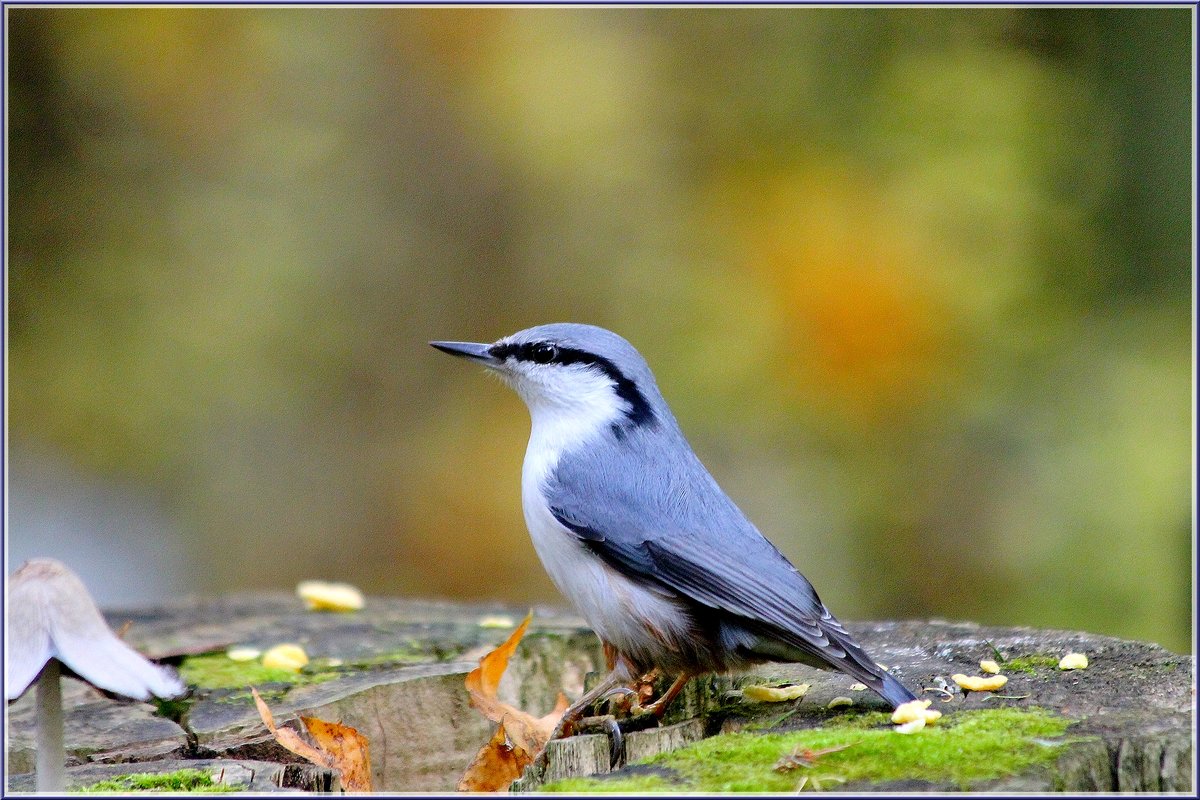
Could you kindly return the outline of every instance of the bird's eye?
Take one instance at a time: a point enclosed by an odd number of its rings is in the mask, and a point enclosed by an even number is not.
[[[549,343],[536,343],[531,349],[530,355],[532,360],[536,363],[541,364],[548,364],[554,361],[558,354],[557,348]]]

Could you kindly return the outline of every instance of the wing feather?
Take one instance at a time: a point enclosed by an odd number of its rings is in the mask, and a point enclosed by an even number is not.
[[[554,517],[594,553],[625,574],[727,615],[733,625],[856,676],[895,704],[912,698],[911,693],[879,668],[830,613],[806,578],[764,537],[723,492],[675,428],[670,418],[665,427],[648,430],[634,428],[616,445],[586,448],[561,461],[542,488]],[[665,435],[679,435],[676,442],[653,438]]]

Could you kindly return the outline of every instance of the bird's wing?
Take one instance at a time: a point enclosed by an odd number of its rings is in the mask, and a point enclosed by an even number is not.
[[[545,488],[553,515],[591,550],[620,571],[661,586],[705,606],[741,617],[777,638],[823,656],[841,657],[843,630],[825,607],[810,583],[740,512],[697,461],[681,465],[654,463],[651,469],[616,468],[602,469],[578,460],[562,467]]]
[[[895,706],[915,698],[912,693],[873,661],[828,611],[809,582],[742,514],[686,446],[662,446],[662,442],[636,442],[636,428],[620,449],[592,450],[561,463],[542,488],[555,518],[594,553],[618,571],[726,615],[726,621],[761,638],[751,652],[773,659],[782,653],[769,643],[783,644],[787,659],[821,663],[854,676]]]

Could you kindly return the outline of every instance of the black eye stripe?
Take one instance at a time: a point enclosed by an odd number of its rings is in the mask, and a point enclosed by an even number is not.
[[[558,357],[558,349],[553,345],[546,343],[536,343],[530,349],[530,356],[533,361],[540,364],[548,364],[554,362]]]
[[[505,360],[511,357],[517,360],[543,364],[554,363],[568,366],[577,364],[594,367],[615,383],[617,395],[630,405],[625,414],[634,426],[653,422],[655,418],[649,403],[633,381],[628,377],[609,359],[583,350],[555,345],[549,342],[540,341],[520,343],[509,342],[492,346],[488,352],[497,359]],[[554,352],[550,360],[542,361],[537,355],[546,353],[545,347]]]
[[[526,361],[535,363],[546,364],[559,360],[560,349],[548,342],[529,342],[520,344],[509,343],[493,346],[489,352],[495,357],[502,360],[512,357],[519,361]]]

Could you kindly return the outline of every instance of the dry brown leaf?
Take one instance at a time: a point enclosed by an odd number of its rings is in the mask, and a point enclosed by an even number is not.
[[[528,753],[536,754],[543,748],[558,721],[568,706],[560,695],[558,707],[549,714],[541,718],[537,718],[500,700],[497,696],[499,684],[509,661],[531,620],[531,614],[526,617],[505,642],[482,658],[479,666],[468,674],[465,681],[470,697],[470,703],[489,719],[495,722],[504,722],[510,739]]]
[[[313,717],[299,716],[318,747],[323,751],[332,755],[335,766],[340,775],[344,792],[372,792],[370,764],[367,738],[352,727],[339,723],[332,723]]]
[[[331,723],[312,717],[299,717],[316,744],[310,744],[302,738],[298,732],[290,728],[276,726],[272,713],[257,691],[252,686],[252,694],[263,722],[279,743],[288,750],[316,764],[335,770],[339,774],[343,790],[347,792],[368,792],[372,791],[367,739],[354,728],[338,723]]]
[[[497,690],[510,658],[531,621],[531,614],[526,617],[505,642],[481,658],[479,665],[466,676],[465,684],[470,696],[470,704],[490,720],[501,724],[497,733],[479,752],[460,780],[459,789],[473,791],[504,791],[544,747],[555,727],[570,703],[560,691],[554,710],[542,717],[537,718],[500,700],[497,696]]]
[[[812,767],[816,765],[819,759],[826,755],[846,749],[859,742],[855,741],[846,744],[817,750],[795,748],[792,753],[783,757],[775,764],[774,769],[779,772],[783,772],[793,770],[799,767]]]
[[[493,737],[477,754],[456,787],[458,791],[487,792],[504,791],[522,774],[526,766],[533,761],[533,757],[513,742],[507,734],[502,722]]]

